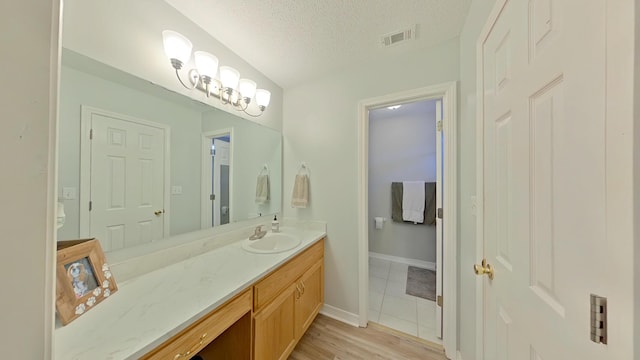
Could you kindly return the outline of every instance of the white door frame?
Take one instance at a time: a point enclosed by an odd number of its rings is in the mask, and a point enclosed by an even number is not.
[[[201,166],[201,229],[211,228],[211,201],[208,196],[211,194],[212,177],[211,172],[211,139],[229,134],[230,140],[230,148],[229,165],[230,169],[229,174],[229,205],[233,204],[233,161],[234,145],[233,128],[224,128],[216,130],[202,133]],[[229,214],[229,221],[231,224],[233,217],[230,205]]]
[[[170,236],[170,217],[171,217],[170,204],[170,127],[167,125],[147,120],[145,120],[85,105],[81,105],[81,112],[80,163],[80,185],[79,198],[80,204],[79,209],[80,237],[90,237],[90,215],[88,204],[91,199],[91,144],[90,133],[92,126],[91,120],[93,114],[97,114],[108,117],[112,117],[138,124],[162,129],[164,132],[164,182],[163,197],[164,206],[163,233],[165,238]]]
[[[443,201],[445,205],[443,209],[444,228],[443,247],[443,343],[446,355],[450,358],[455,358],[457,346],[457,239],[457,161],[457,82],[449,82],[440,84],[363,100],[358,105],[358,212],[359,280],[359,326],[366,327],[368,319],[368,281],[369,277],[368,270],[368,157],[369,125],[369,111],[374,109],[401,103],[406,103],[441,98],[443,102],[443,132],[445,141],[444,158],[445,167],[444,172],[444,193]]]

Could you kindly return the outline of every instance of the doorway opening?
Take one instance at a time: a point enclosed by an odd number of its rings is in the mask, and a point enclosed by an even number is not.
[[[208,228],[230,223],[232,220],[232,213],[230,207],[231,200],[232,168],[232,145],[233,133],[232,129],[223,129],[215,131],[204,133],[202,143],[202,174],[201,205],[201,228]]]
[[[442,115],[442,98],[436,98],[369,110],[368,197],[369,224],[368,228],[369,254],[369,313],[368,320],[435,343],[442,343],[442,316],[441,307],[437,306],[437,299],[442,297],[442,257],[437,255],[442,252],[442,219],[437,216],[437,210],[442,208]]]
[[[457,346],[456,310],[457,306],[456,289],[456,259],[457,255],[456,244],[457,235],[456,223],[457,155],[456,145],[457,124],[456,107],[457,87],[455,82],[451,82],[363,100],[359,103],[358,130],[358,164],[359,201],[358,210],[359,280],[359,304],[358,325],[365,328],[369,320],[370,304],[369,292],[371,287],[369,273],[369,233],[376,230],[374,217],[379,217],[379,214],[369,214],[369,152],[370,112],[377,109],[423,101],[441,99],[442,121],[442,142],[440,148],[443,154],[442,183],[441,211],[442,225],[442,248],[436,250],[436,255],[441,256],[436,262],[439,267],[438,272],[442,277],[442,306],[436,308],[442,312],[442,344],[448,357],[454,357]]]

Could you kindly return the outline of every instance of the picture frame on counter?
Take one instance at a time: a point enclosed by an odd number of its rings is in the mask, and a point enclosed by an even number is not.
[[[108,265],[100,244],[96,238],[84,239],[57,242],[56,289],[56,308],[58,316],[63,325],[66,325],[99,304],[117,291],[117,285]]]

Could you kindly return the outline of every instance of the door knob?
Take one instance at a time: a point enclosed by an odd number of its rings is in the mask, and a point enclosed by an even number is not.
[[[156,216],[160,216],[164,211],[165,210],[157,210],[159,211],[155,211],[154,213]]]
[[[489,279],[493,281],[494,275],[494,271],[491,265],[487,263],[486,259],[482,259],[481,265],[475,264],[474,267],[474,271],[476,275],[488,275]]]

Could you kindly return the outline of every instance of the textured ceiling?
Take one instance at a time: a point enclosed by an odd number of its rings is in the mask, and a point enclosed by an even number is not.
[[[408,54],[458,36],[465,19],[471,0],[164,0],[189,18],[234,52],[285,89],[315,78],[321,77],[335,70],[356,64],[385,52],[402,51]],[[384,48],[380,45],[380,36],[406,28],[417,23],[417,37],[415,41]]]

